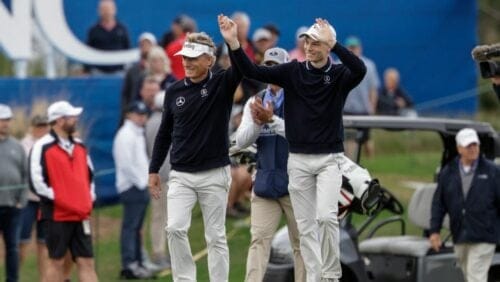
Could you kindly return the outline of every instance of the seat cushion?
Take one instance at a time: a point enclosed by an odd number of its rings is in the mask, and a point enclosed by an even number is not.
[[[393,236],[389,237],[378,237],[369,239],[362,241],[359,245],[359,249],[361,253],[374,254],[386,254],[403,255],[416,257],[420,257],[425,256],[430,248],[430,244],[427,238],[420,237],[414,236]]]

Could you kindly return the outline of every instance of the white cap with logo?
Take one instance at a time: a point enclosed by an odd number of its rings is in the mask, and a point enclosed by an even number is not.
[[[79,107],[75,107],[70,104],[69,102],[65,101],[57,101],[52,104],[48,107],[48,111],[47,113],[49,122],[52,122],[61,117],[79,116],[82,112],[83,108]]]
[[[196,58],[204,54],[211,55],[209,56],[214,56],[214,48],[211,47],[207,45],[193,42],[188,42],[186,41],[183,46],[183,47],[179,52],[175,53],[175,57],[179,55],[191,58]]]
[[[475,130],[470,128],[464,128],[459,131],[456,136],[456,143],[457,145],[462,147],[466,147],[471,144],[474,143],[480,144],[480,142],[477,134]]]
[[[11,119],[13,115],[10,107],[4,104],[0,104],[0,119]]]
[[[285,63],[289,61],[289,56],[286,50],[283,49],[278,47],[274,47],[269,49],[265,51],[264,56],[263,62],[262,63],[266,65],[270,63],[281,64]]]

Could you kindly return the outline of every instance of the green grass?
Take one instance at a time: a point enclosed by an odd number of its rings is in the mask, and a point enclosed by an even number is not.
[[[384,187],[388,188],[406,207],[412,194],[413,190],[405,186],[405,181],[417,181],[432,182],[433,176],[441,158],[440,152],[442,146],[438,137],[431,134],[418,132],[382,132],[374,131],[373,134],[376,147],[376,156],[372,159],[362,159],[362,165],[368,169],[373,177],[378,178]],[[98,232],[98,240],[95,244],[96,258],[98,275],[101,281],[117,281],[120,268],[119,234],[121,222],[122,207],[118,205],[96,209],[93,217],[99,217],[99,229],[94,228],[94,232]],[[232,237],[228,239],[230,254],[230,281],[244,281],[246,259],[250,238],[248,223],[228,219],[226,224],[227,232]],[[197,205],[193,210],[192,225],[189,233],[192,251],[195,254],[203,250],[205,246],[202,218],[200,209]],[[35,254],[31,254],[21,269],[21,281],[37,281]],[[197,275],[198,281],[209,281],[206,255],[197,262]],[[399,233],[399,226],[392,224],[381,230],[377,235],[395,235]],[[408,222],[407,228],[408,234],[421,234],[421,230]],[[359,224],[365,217],[356,215],[354,219],[355,224]],[[4,280],[4,268],[2,263],[0,267],[0,280]],[[172,281],[172,276],[161,277],[161,281]],[[150,246],[149,235],[145,235],[146,246]],[[391,215],[385,212],[380,217],[380,219]],[[149,214],[148,219],[145,230],[149,230]],[[77,280],[75,275],[73,281]],[[404,217],[407,218],[406,211]]]

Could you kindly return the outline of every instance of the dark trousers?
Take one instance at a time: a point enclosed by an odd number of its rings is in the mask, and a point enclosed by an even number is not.
[[[20,234],[20,209],[13,207],[0,207],[0,231],[2,231],[5,247],[6,276],[6,282],[13,282],[18,281],[19,269],[19,251],[18,246]]]
[[[141,230],[149,201],[149,194],[146,188],[142,190],[136,187],[132,187],[124,192],[120,193],[120,199],[123,205],[123,218],[121,232],[121,251],[122,269],[128,269],[129,265],[135,262],[140,264],[142,260],[142,245]]]

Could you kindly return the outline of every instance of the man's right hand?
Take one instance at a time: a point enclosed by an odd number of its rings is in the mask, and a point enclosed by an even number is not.
[[[239,48],[240,46],[237,36],[237,27],[236,23],[223,14],[219,14],[218,17],[218,22],[220,31],[222,36],[229,46],[231,50],[235,50]]]
[[[151,196],[155,199],[160,199],[161,187],[160,183],[161,183],[160,177],[158,173],[151,173],[150,175],[149,173],[148,185],[149,191]]]
[[[432,249],[437,252],[440,250],[442,244],[441,240],[440,235],[439,233],[434,233],[430,235],[429,239]]]

